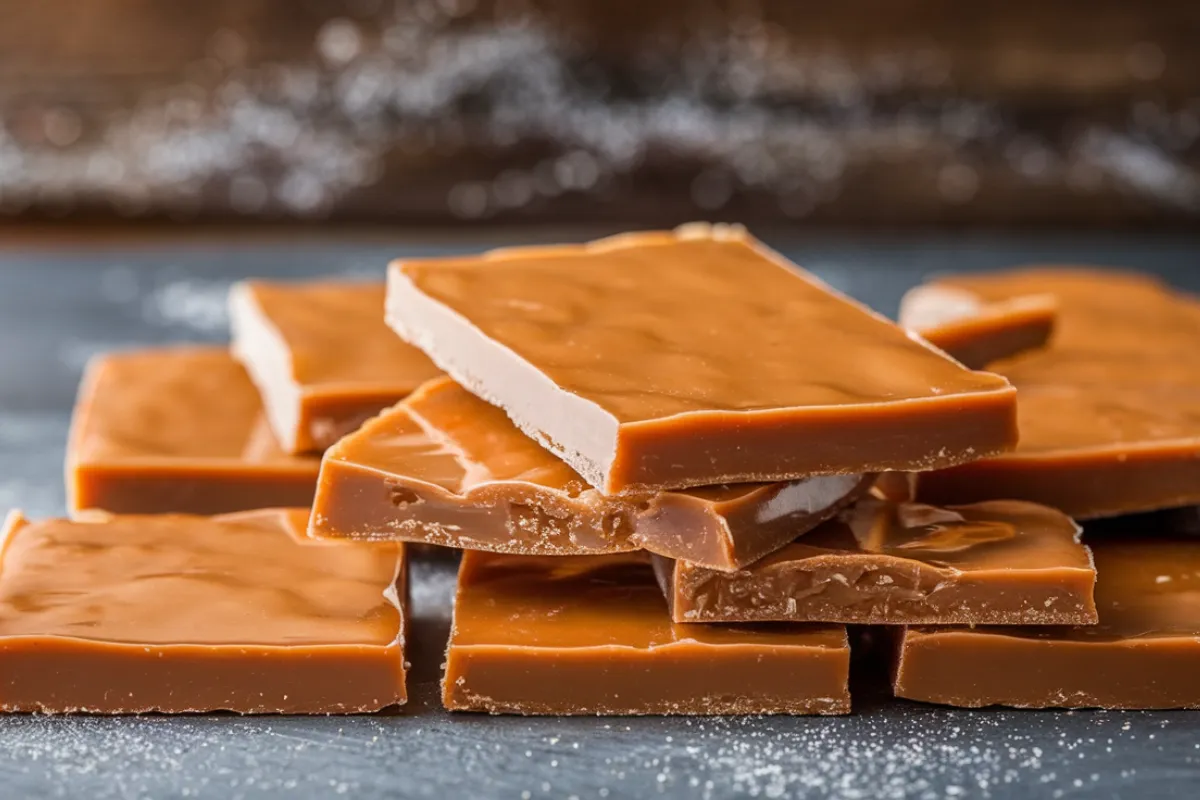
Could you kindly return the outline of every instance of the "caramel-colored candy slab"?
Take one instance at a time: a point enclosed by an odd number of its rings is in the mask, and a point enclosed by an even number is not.
[[[451,710],[534,715],[731,714],[843,714],[851,710],[848,688],[849,650],[846,629],[839,626],[713,626],[672,624],[649,562],[640,554],[552,557],[508,556],[468,550],[462,560],[443,690],[444,705]]]
[[[1000,705],[1030,708],[1075,708],[1152,709],[1200,708],[1200,591],[1200,541],[1158,539],[1139,533],[1137,540],[1097,540],[1093,545],[1098,579],[1095,592],[1100,624],[1088,627],[1042,628],[907,628],[900,639],[894,683],[895,695],[915,700],[966,707]]]
[[[315,544],[302,538],[307,511],[274,509],[211,517],[181,515],[125,516],[93,514],[84,519],[31,522],[15,512],[6,520],[0,564],[0,711],[119,714],[148,712],[185,713],[225,710],[243,713],[336,714],[371,711],[405,702],[404,615],[405,577],[403,551],[398,545]]]
[[[904,323],[928,307],[951,303],[999,303],[1015,297],[1054,295],[1059,311],[1056,332],[1047,348],[988,365],[1018,386],[1020,442],[1016,451],[920,476],[918,498],[933,503],[965,503],[991,499],[1024,499],[1058,508],[1077,518],[1094,518],[1200,503],[1200,303],[1147,276],[1093,269],[1033,268],[988,275],[952,277],[912,290],[903,304],[901,318]]]
[[[518,430],[501,410],[483,401],[445,377],[433,381],[336,444],[324,456],[310,532],[315,537],[375,540],[399,540],[515,554],[558,555],[612,553],[642,548],[724,570],[735,569],[781,547],[829,517],[863,493],[871,480],[857,475],[818,476],[803,481],[709,487],[638,495],[606,496],[589,486],[573,469]]]
[[[1079,529],[1068,517],[1054,510],[1024,502],[996,501],[969,506],[939,508],[915,503],[898,504],[868,497],[789,545],[737,572],[721,573],[681,561],[656,560],[656,568],[676,622],[831,622],[847,624],[955,624],[1034,625],[1091,624],[1097,619],[1093,595],[1095,576],[1088,549],[1079,542]]]
[[[384,408],[391,405],[440,372],[422,352],[398,339],[383,322],[384,284],[325,281],[294,283],[251,281],[236,285],[229,294],[234,354],[241,361],[261,393],[268,420],[283,448],[290,453],[319,452]]]
[[[387,321],[403,338],[421,348],[463,386],[504,409],[520,429],[563,459],[592,485],[607,494],[734,483],[794,480],[815,475],[934,469],[1005,451],[1015,443],[1015,392],[1002,377],[967,370],[946,355],[797,268],[735,227],[690,225],[673,232],[629,234],[582,245],[504,250],[476,257],[393,262],[388,273]]]
[[[916,331],[927,341],[948,353],[969,368],[984,369],[991,363],[1045,347],[1051,339],[1058,314],[1058,302],[1052,295],[1020,296],[992,303],[949,295],[926,295],[926,302],[908,302],[903,319],[906,327]]]
[[[222,347],[176,346],[101,355],[87,367],[74,412],[66,457],[67,502],[71,510],[102,509],[119,513],[181,513],[212,514],[266,507],[308,507],[312,500],[320,463],[315,457],[289,455],[280,449],[266,421],[257,392],[241,366]]]

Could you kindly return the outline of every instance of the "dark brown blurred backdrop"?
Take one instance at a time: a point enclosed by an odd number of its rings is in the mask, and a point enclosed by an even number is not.
[[[0,0],[0,219],[357,220],[421,224],[463,221],[663,224],[696,217],[741,219],[756,224],[795,222],[904,225],[1018,224],[1188,227],[1200,218],[1200,2],[938,0],[813,2],[768,0]]]

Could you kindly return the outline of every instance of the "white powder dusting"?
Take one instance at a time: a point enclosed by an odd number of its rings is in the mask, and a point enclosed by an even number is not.
[[[325,796],[344,784],[352,797],[437,796],[452,788],[456,796],[561,797],[802,797],[868,800],[1077,796],[1139,796],[1137,789],[1188,780],[1200,772],[1195,714],[1063,713],[946,710],[912,705],[864,708],[857,716],[824,719],[775,717],[658,719],[526,718],[446,714],[438,708],[435,685],[422,685],[405,715],[335,719],[206,717],[129,719],[0,717],[7,785],[16,792],[30,780],[103,798],[181,795],[201,798],[274,796],[283,790]]]

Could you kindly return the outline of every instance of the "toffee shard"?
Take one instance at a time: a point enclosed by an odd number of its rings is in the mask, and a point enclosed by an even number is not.
[[[729,714],[844,714],[851,710],[848,688],[849,650],[846,629],[840,626],[682,626],[671,623],[648,561],[640,554],[548,558],[498,555],[467,551],[462,562],[443,687],[443,704],[450,710],[534,715]]]
[[[999,627],[904,629],[898,643],[893,690],[897,696],[920,701],[966,707],[999,705],[1029,708],[1080,708],[1145,709],[1200,708],[1200,601],[1194,587],[1200,572],[1200,543],[1191,540],[1148,537],[1139,532],[1136,539],[1098,539],[1093,545],[1098,578],[1096,594],[1100,623],[1093,626],[1050,628]]]
[[[906,326],[968,367],[982,370],[992,363],[1030,351],[1042,349],[1051,341],[1058,313],[1058,303],[1052,295],[1020,296],[988,303],[957,298],[952,295],[927,294],[920,301],[913,294],[904,310],[903,321]]]
[[[1080,520],[1200,503],[1200,306],[1200,302],[1144,275],[1095,269],[1043,267],[983,275],[948,277],[910,291],[902,304],[901,321],[906,324],[938,307],[988,305],[1036,295],[1053,295],[1059,308],[1055,333],[1047,348],[991,364],[990,368],[1008,377],[1019,390],[1018,419],[1021,439],[1015,451],[919,476],[918,498],[931,503],[966,503],[994,499],[1023,499],[1057,508]]]
[[[519,431],[501,410],[484,402],[446,377],[429,382],[404,401],[364,424],[325,453],[309,531],[313,537],[404,541],[526,555],[577,555],[621,552],[641,548],[723,570],[739,568],[793,541],[865,492],[873,478],[856,475],[817,476],[801,481],[708,487],[607,497],[588,485],[572,468]]]
[[[69,510],[99,509],[120,513],[180,513],[213,514],[267,507],[306,507],[311,503],[319,469],[318,458],[289,455],[281,450],[265,419],[257,393],[242,368],[224,348],[207,346],[175,346],[104,354],[93,359],[86,368],[72,420],[66,455],[66,485]]]
[[[268,420],[283,449],[290,453],[321,452],[378,411],[397,402],[439,371],[422,352],[398,339],[383,322],[384,284],[327,280],[296,283],[249,281],[235,285],[230,294],[230,313],[233,338],[232,349],[261,393]]]
[[[502,250],[476,257],[394,262],[388,272],[387,323],[467,388],[504,409],[520,428],[559,456],[605,494],[728,483],[788,480],[825,474],[934,469],[1009,450],[1015,442],[1015,392],[1002,377],[966,370],[951,358],[785,261],[737,228],[691,224],[672,232],[628,234],[583,245]]]
[[[404,649],[406,580],[403,548],[393,545],[313,544],[302,539],[307,511],[274,509],[210,517],[179,515],[117,516],[92,513],[84,519],[31,522],[15,512],[6,520],[0,566],[0,710],[53,713],[188,713],[223,710],[245,713],[335,714],[369,711],[406,702]]]
[[[1058,511],[1024,502],[1002,501],[942,508],[912,503],[899,504],[868,498],[778,551],[741,570],[723,574],[680,561],[656,559],[656,569],[674,618],[678,622],[829,622],[845,624],[947,624],[1042,625],[1089,624],[1097,621],[1093,595],[1096,572],[1074,522]]]

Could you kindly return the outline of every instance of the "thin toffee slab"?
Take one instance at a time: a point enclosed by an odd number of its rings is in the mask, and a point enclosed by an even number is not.
[[[51,713],[81,712],[111,714],[151,712],[184,713],[224,710],[246,713],[333,714],[371,711],[405,702],[404,632],[405,569],[402,545],[317,544],[303,539],[306,510],[270,509],[213,517],[180,515],[116,516],[94,513],[81,520],[28,521],[16,511],[6,520],[0,562],[0,710]]]
[[[319,458],[289,455],[281,450],[263,414],[258,394],[243,369],[224,348],[209,346],[174,346],[106,354],[93,359],[86,369],[73,416],[66,457],[66,478],[69,509],[102,509],[119,513],[184,513],[211,514],[267,507],[307,507],[311,504],[319,468]]]
[[[789,480],[824,474],[933,469],[1008,450],[1015,442],[1015,392],[1003,378],[969,370],[755,242],[739,228],[691,224],[676,231],[623,235],[583,245],[501,250],[480,257],[393,262],[388,273],[387,322],[467,388],[504,409],[522,431],[546,446],[605,494],[726,483]]]
[[[1200,542],[1193,539],[1161,539],[1138,532],[1135,539],[1099,539],[1092,544],[1098,576],[1096,593],[1100,624],[1087,627],[1051,627],[905,628],[899,640],[893,690],[897,696],[920,701],[967,707],[999,705],[1033,708],[1080,708],[1145,709],[1200,708]]]
[[[1053,295],[1058,303],[1058,323],[1048,347],[988,365],[1008,377],[1019,390],[1018,419],[1021,439],[1015,451],[920,476],[917,489],[920,499],[940,503],[1016,498],[1050,505],[1082,520],[1200,503],[1200,303],[1150,277],[1131,273],[1079,268],[1030,268],[988,275],[947,277],[910,291],[902,305],[901,320],[906,323],[952,307],[984,306],[1036,295]]]
[[[449,710],[536,715],[675,714],[848,714],[849,647],[846,630],[840,626],[719,626],[673,625],[645,554],[549,557],[513,556],[468,551],[463,554],[443,688],[443,703]]]
[[[803,481],[711,487],[608,497],[588,485],[573,469],[518,430],[501,410],[476,397],[446,377],[432,381],[325,452],[309,533],[320,538],[408,541],[516,554],[557,555],[611,553],[643,548],[727,571],[752,562],[826,520],[865,491],[872,479],[855,475],[818,476]]]
[[[398,339],[383,322],[384,284],[327,280],[296,283],[249,281],[235,285],[229,295],[234,354],[241,361],[261,393],[269,422],[283,448],[290,453],[320,452],[380,410],[395,403],[440,372],[422,352]]]
[[[680,561],[656,558],[656,570],[676,622],[831,622],[847,624],[962,624],[1031,625],[1091,624],[1097,620],[1093,592],[1096,576],[1087,548],[1079,542],[1079,529],[1068,517],[1054,510],[1024,502],[1002,501],[942,508],[868,498],[790,544],[737,572],[722,573]]]

